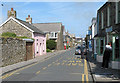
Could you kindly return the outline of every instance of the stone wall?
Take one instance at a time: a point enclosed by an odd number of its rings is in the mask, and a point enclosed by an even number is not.
[[[26,41],[21,40],[23,39],[9,38],[0,38],[0,43],[2,54],[2,61],[3,65],[1,66],[5,66],[10,65],[15,63],[20,62],[25,60],[26,52]]]
[[[12,32],[16,34],[18,36],[24,36],[32,38],[32,32],[27,29],[13,20],[10,20],[2,26],[0,28],[0,34],[6,32]]]
[[[63,50],[64,49],[63,36],[63,26],[61,24],[61,28],[60,32],[58,32],[57,45],[57,50]]]

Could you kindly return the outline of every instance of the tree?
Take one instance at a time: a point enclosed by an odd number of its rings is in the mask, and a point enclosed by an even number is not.
[[[56,49],[56,42],[53,40],[47,40],[46,44],[47,48],[48,49],[52,50]]]

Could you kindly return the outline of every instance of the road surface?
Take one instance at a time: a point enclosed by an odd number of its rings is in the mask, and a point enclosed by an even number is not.
[[[9,81],[7,82],[14,81],[46,81],[47,83],[53,81],[76,81],[84,83],[88,83],[93,81],[89,71],[90,71],[88,64],[86,60],[87,59],[82,59],[78,57],[81,55],[75,55],[75,49],[73,49],[75,48],[71,49],[63,53],[50,58],[49,60],[49,58],[44,60],[44,61],[36,63],[33,64],[22,68],[8,73],[3,76],[2,75],[2,80],[5,81]]]

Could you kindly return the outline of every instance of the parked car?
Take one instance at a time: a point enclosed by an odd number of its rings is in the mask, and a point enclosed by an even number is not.
[[[85,47],[83,47],[83,54],[86,55],[87,55],[87,48]]]
[[[81,55],[82,53],[82,47],[81,46],[77,46],[75,50],[75,55]]]

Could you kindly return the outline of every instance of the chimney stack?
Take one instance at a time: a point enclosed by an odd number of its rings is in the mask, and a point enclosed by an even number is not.
[[[27,18],[26,17],[26,22],[29,22],[27,23],[32,24],[32,19],[29,14]]]
[[[16,18],[16,12],[15,9],[14,11],[12,7],[10,11],[9,9],[7,14],[8,16],[8,18],[12,16],[12,17]]]
[[[30,15],[28,15],[28,18],[30,18]]]
[[[11,11],[13,11],[13,8],[11,8]]]

